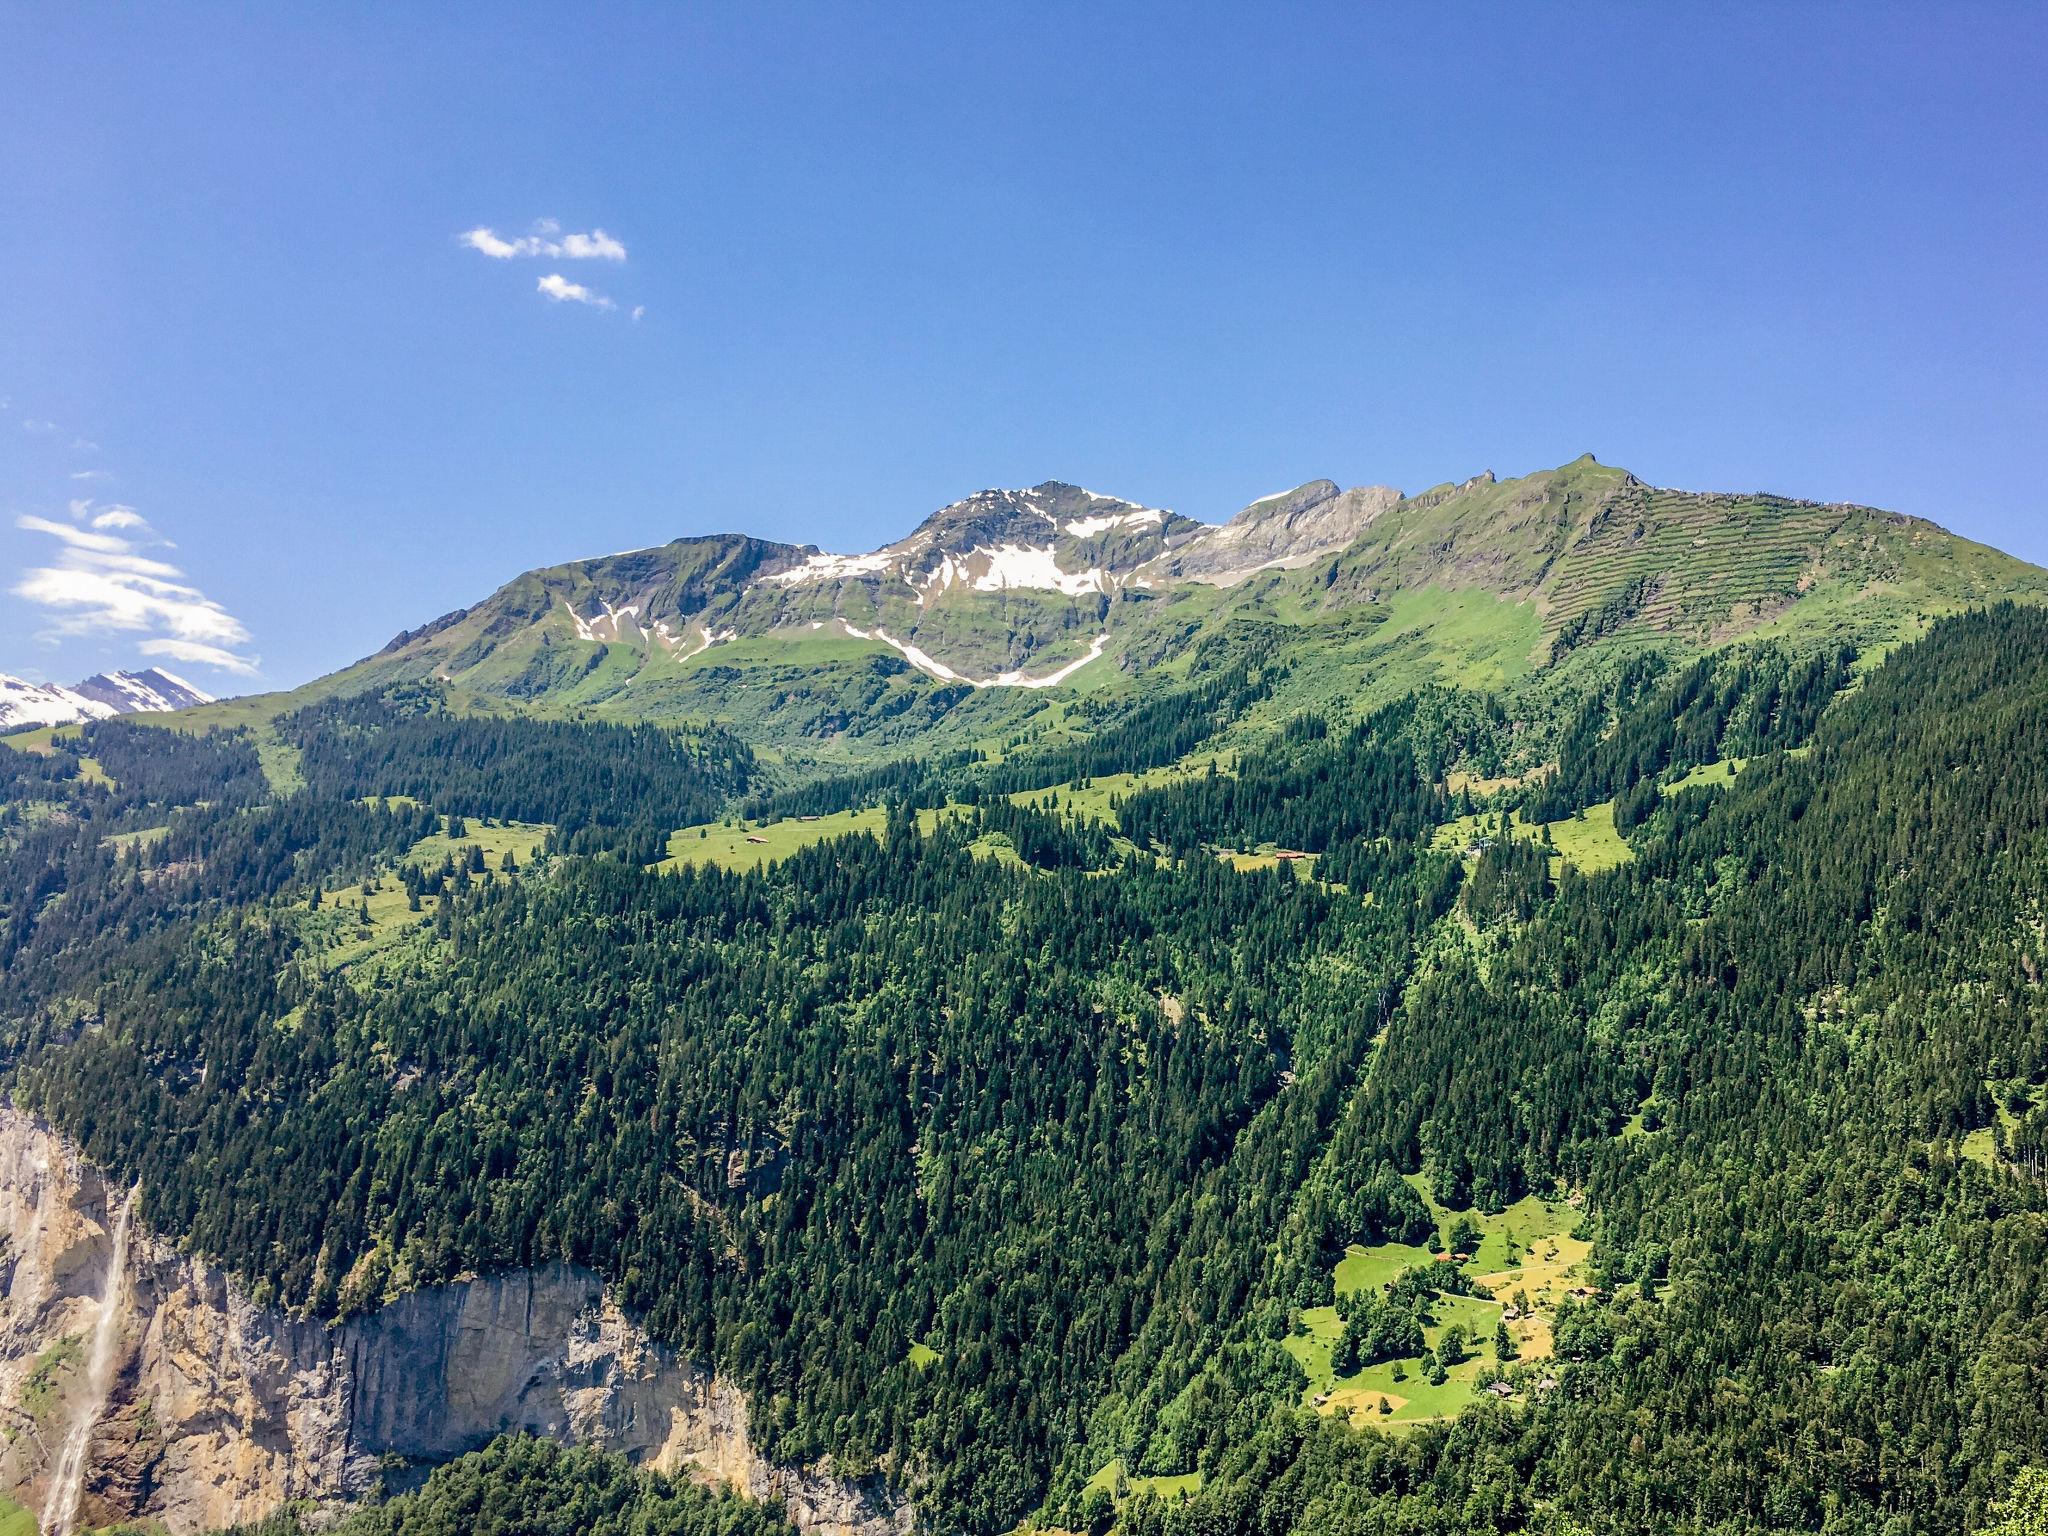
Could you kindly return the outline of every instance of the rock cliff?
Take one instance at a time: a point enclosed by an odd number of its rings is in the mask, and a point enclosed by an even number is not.
[[[736,1387],[648,1339],[619,1309],[596,1274],[563,1265],[424,1289],[335,1328],[259,1307],[221,1270],[139,1229],[128,1246],[124,1283],[112,1284],[113,1222],[124,1197],[47,1126],[5,1105],[0,1109],[0,1489],[36,1510],[54,1509],[62,1444],[81,1415],[92,1420],[78,1507],[80,1528],[137,1518],[157,1519],[175,1536],[260,1517],[292,1499],[334,1503],[376,1491],[394,1457],[411,1464],[446,1459],[511,1430],[593,1445],[785,1505],[798,1529],[816,1536],[902,1536],[912,1525],[909,1507],[879,1488],[766,1462],[748,1440],[746,1396]],[[84,1404],[88,1342],[98,1338],[110,1295],[113,1365],[104,1405]]]

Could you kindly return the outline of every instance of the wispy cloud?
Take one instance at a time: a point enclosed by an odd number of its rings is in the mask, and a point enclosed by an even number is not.
[[[165,657],[184,662],[208,666],[243,675],[252,675],[255,669],[247,660],[221,647],[194,641],[163,637],[143,641],[138,648],[144,655]]]
[[[89,469],[71,472],[70,477],[73,481],[88,482],[98,482],[112,479],[111,472],[103,469]]]
[[[171,547],[134,508],[79,500],[70,503],[71,522],[24,514],[16,518],[18,528],[56,540],[52,563],[24,571],[13,593],[54,613],[48,638],[135,633],[147,635],[138,646],[144,654],[171,658],[243,675],[255,674],[258,659],[244,653],[251,636],[245,624],[191,583],[182,570],[156,554]]]
[[[34,435],[47,435],[57,430],[57,424],[46,419],[34,418],[25,418],[22,423],[23,430]]]
[[[521,257],[539,257],[622,262],[627,259],[627,250],[623,243],[599,228],[587,232],[562,232],[558,223],[551,219],[537,221],[531,234],[506,238],[484,225],[464,232],[457,238],[469,248],[494,259],[505,260]]]
[[[554,302],[573,302],[611,311],[616,307],[611,299],[581,284],[570,281],[560,274],[550,274],[539,279],[537,290]]]

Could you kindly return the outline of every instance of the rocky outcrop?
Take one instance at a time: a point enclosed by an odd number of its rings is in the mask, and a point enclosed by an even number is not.
[[[147,1517],[177,1535],[257,1518],[290,1501],[340,1502],[376,1491],[394,1457],[411,1464],[446,1459],[512,1430],[592,1445],[785,1505],[799,1529],[817,1536],[900,1536],[912,1527],[909,1508],[882,1489],[766,1462],[751,1446],[745,1393],[652,1341],[622,1313],[597,1275],[564,1264],[424,1289],[335,1328],[260,1307],[221,1270],[139,1230],[129,1245],[125,1283],[111,1284],[112,1224],[125,1196],[36,1119],[0,1106],[0,1435],[0,1488],[36,1510],[53,1508],[59,1452],[85,1386],[83,1349],[113,1296],[116,1369],[84,1463],[80,1527]]]
[[[1383,485],[1343,490],[1325,478],[1253,503],[1224,525],[1209,528],[1139,571],[1139,584],[1193,581],[1229,587],[1262,570],[1298,568],[1352,543],[1369,523],[1400,503],[1400,493]]]

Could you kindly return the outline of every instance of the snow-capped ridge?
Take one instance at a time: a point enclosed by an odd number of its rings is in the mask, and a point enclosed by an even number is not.
[[[109,706],[114,713],[169,712],[215,701],[212,696],[186,680],[159,667],[151,667],[138,672],[121,670],[93,675],[75,686],[75,691]]]
[[[138,712],[167,712],[213,701],[212,696],[163,669],[151,667],[137,673],[123,670],[96,674],[71,687],[55,684],[35,684],[11,675],[0,674],[0,732],[37,726],[62,725]]]

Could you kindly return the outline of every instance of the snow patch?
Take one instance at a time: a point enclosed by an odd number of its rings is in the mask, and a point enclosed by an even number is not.
[[[1008,671],[990,679],[977,679],[958,672],[913,644],[897,640],[882,629],[864,630],[843,619],[839,623],[848,635],[860,639],[874,639],[897,651],[915,668],[943,681],[962,683],[977,689],[1000,687],[1045,688],[1056,685],[1100,657],[1110,638],[1106,632],[1095,638],[1086,654],[1045,675],[1033,677],[1021,669]]]
[[[1128,513],[1099,515],[1072,520],[1063,525],[1063,531],[1073,537],[1085,538],[1119,526],[1155,526],[1163,522],[1164,512],[1152,509],[1144,509]]]
[[[587,641],[596,641],[598,637],[591,626],[566,599],[561,599],[564,608],[574,623],[578,638]]]
[[[117,713],[115,707],[87,697],[61,685],[38,685],[10,675],[0,674],[0,730],[12,730],[28,726],[69,724],[84,720],[106,718]]]
[[[988,569],[971,583],[975,590],[987,592],[1015,589],[1055,590],[1070,595],[1107,591],[1107,573],[1098,567],[1079,573],[1068,573],[1060,568],[1051,548],[1005,545],[992,549],[977,549],[972,554],[988,559]]]
[[[802,565],[766,576],[764,580],[789,585],[836,580],[882,572],[890,566],[891,556],[885,551],[856,556],[821,553],[809,556]]]

